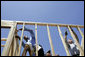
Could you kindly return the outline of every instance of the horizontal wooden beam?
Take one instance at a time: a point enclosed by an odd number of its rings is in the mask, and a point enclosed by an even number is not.
[[[77,26],[81,28],[85,28],[84,27],[83,25],[79,25],[69,24],[63,24],[51,23],[45,23],[39,22],[35,22],[23,21],[14,21],[17,22],[17,24],[21,24],[21,26],[24,22],[26,26],[27,25],[35,25],[36,24],[42,26],[48,26],[46,25],[51,26],[55,26],[59,25],[61,27],[68,27],[68,25],[72,27],[77,27]],[[1,20],[1,22],[4,21],[8,21],[6,22],[12,23],[13,21],[5,20]]]
[[[6,41],[8,39],[4,38],[1,38],[1,41]]]
[[[48,26],[46,25],[51,26],[55,26],[59,25],[61,27],[68,27],[68,25],[66,24],[61,24],[51,23],[47,23],[35,22],[25,22],[25,25],[35,25],[36,24],[42,26]],[[83,28],[85,27],[81,25],[75,25],[69,24],[69,26],[74,27],[80,26],[78,27]],[[23,21],[16,21],[18,25],[19,24],[23,24]]]
[[[11,28],[12,24],[13,26],[13,20],[12,22],[8,21],[1,20],[1,28]]]

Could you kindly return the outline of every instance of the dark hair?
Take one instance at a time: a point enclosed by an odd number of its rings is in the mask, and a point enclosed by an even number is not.
[[[41,47],[43,46],[39,44],[40,48]]]
[[[50,49],[47,53],[51,53]]]

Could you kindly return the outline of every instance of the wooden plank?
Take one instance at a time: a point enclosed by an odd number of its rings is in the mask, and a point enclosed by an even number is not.
[[[36,25],[45,26],[47,25],[51,26],[55,26],[59,25],[61,27],[66,27],[69,25],[66,24],[60,24],[52,23],[48,23],[36,22],[26,22],[24,21],[26,25],[33,25],[38,24]],[[74,27],[80,26],[78,27],[83,28],[85,27],[81,25],[80,25],[68,24],[70,25],[69,26]],[[16,20],[17,24],[22,24],[24,22],[22,21],[17,21]]]
[[[48,36],[49,40],[52,52],[52,56],[55,56],[55,54],[53,46],[51,37],[49,27],[47,24],[47,28]]]
[[[69,50],[64,39],[61,31],[59,25],[56,27],[58,27],[58,31],[63,44],[66,52],[67,56],[70,56]]]
[[[4,28],[11,28],[12,24],[13,26],[13,20],[12,22],[8,21],[5,21],[1,20],[1,27]]]
[[[13,52],[13,56],[17,56],[16,52],[17,48],[18,40],[15,36],[17,33],[18,32],[15,32],[14,39],[14,47]],[[17,31],[17,27],[16,25],[16,29]]]
[[[12,44],[10,47],[9,56],[13,56],[12,55],[11,53],[13,52],[11,52],[12,50]]]
[[[17,44],[16,40],[17,40],[14,35],[14,42],[13,46],[14,44],[13,51],[13,56],[16,56],[16,52]]]
[[[16,53],[15,51],[17,57],[19,53],[19,43],[17,38],[16,43],[17,43],[16,46]]]
[[[84,35],[80,28],[78,26],[77,28],[80,33],[82,37],[81,46],[83,49],[84,51]]]
[[[37,24],[35,24],[35,31],[36,43],[36,56],[38,56],[38,46],[37,35]]]
[[[8,39],[6,38],[1,38],[1,41],[6,41]]]
[[[24,31],[24,27],[25,23],[23,23],[23,27],[21,37],[19,49],[19,53],[18,56],[20,56],[22,44],[23,37]]]
[[[13,52],[14,44],[14,39],[13,37],[12,43],[11,47],[12,45],[11,52],[11,56],[13,56]]]
[[[68,25],[68,27],[69,31],[76,44],[79,49],[80,53],[81,51],[81,56],[84,56],[84,52],[77,40],[70,28]]]
[[[6,42],[5,46],[2,53],[2,56],[8,56],[8,55],[10,48],[13,38],[15,31],[16,25],[15,21],[14,24],[11,28]]]
[[[14,46],[15,44],[15,50],[14,55],[17,56],[18,56],[19,52],[19,39],[18,38],[14,38],[14,43],[15,41]],[[17,33],[18,32],[15,32],[15,36]],[[17,31],[17,27],[16,25],[16,29]]]
[[[47,23],[37,22],[33,22],[21,21],[17,21],[16,20],[17,24],[21,24],[25,23],[25,25],[35,25],[36,24],[42,26],[47,26],[47,25],[51,26],[55,26],[59,25],[61,27],[68,27],[68,25],[72,27],[76,27],[79,26],[80,28],[84,28],[84,26],[83,25],[79,25],[69,24],[65,24],[53,23]],[[12,23],[14,21],[7,21]],[[5,21],[7,20],[2,20]]]
[[[15,42],[12,40],[11,46],[10,46],[9,56],[13,56],[13,48],[14,46],[13,46],[13,42]],[[13,38],[14,39],[14,38]]]
[[[84,52],[84,35],[80,28],[78,26],[77,28],[80,33],[82,37],[81,44],[81,46]],[[80,54],[81,56],[81,53]]]

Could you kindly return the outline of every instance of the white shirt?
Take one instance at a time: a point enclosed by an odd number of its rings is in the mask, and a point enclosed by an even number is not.
[[[37,45],[38,47],[38,52],[42,47],[41,46]],[[35,46],[36,48],[36,43]]]
[[[30,36],[30,39],[25,43],[29,45],[30,43],[32,46],[31,42],[32,38]]]
[[[69,48],[72,55],[79,54],[79,52],[78,47],[74,44],[76,43],[69,44],[70,48]]]
[[[73,44],[69,44],[71,49],[73,49],[75,46],[75,44],[71,43]]]
[[[41,48],[38,44],[38,52]]]
[[[32,40],[31,36],[30,39],[25,43],[30,46],[31,50],[33,50],[31,40]]]

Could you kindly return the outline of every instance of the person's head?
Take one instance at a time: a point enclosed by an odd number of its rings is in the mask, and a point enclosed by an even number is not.
[[[40,47],[43,47],[41,46],[43,45],[39,44]]]
[[[73,40],[72,39],[68,39],[68,43],[71,44],[73,43]]]
[[[54,55],[57,56],[59,56],[59,54]]]
[[[46,54],[46,56],[51,56],[51,54],[50,49]]]
[[[24,36],[24,38],[25,40],[30,39],[26,36]]]
[[[46,56],[51,56],[51,54],[50,53],[46,53]]]

